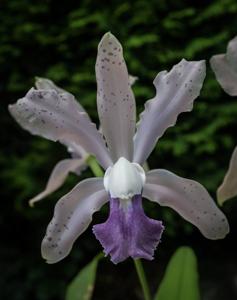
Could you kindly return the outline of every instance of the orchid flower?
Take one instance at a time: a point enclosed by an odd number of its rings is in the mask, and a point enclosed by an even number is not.
[[[237,36],[228,43],[227,50],[226,54],[221,54],[215,55],[210,59],[210,63],[213,70],[216,76],[217,80],[225,92],[231,96],[237,96]],[[234,150],[230,161],[229,168],[226,174],[222,183],[219,187],[217,191],[217,199],[219,204],[221,205],[227,200],[237,195],[237,146]]]
[[[15,104],[10,106],[10,112],[19,123],[26,129],[52,140],[64,141],[81,145],[87,152],[94,155],[101,166],[106,170],[103,178],[91,178],[81,181],[67,194],[60,199],[56,205],[53,218],[49,225],[42,243],[42,256],[49,263],[56,263],[68,255],[75,241],[88,227],[92,220],[93,213],[100,210],[105,203],[110,202],[110,211],[107,222],[93,226],[93,232],[102,245],[106,255],[110,255],[113,262],[118,263],[129,257],[138,258],[152,259],[156,248],[160,241],[164,227],[161,221],[153,220],[145,215],[142,204],[142,196],[161,205],[170,207],[177,211],[182,217],[196,226],[204,236],[210,239],[223,239],[229,230],[228,221],[212,199],[204,187],[195,181],[183,178],[163,169],[158,169],[145,172],[142,166],[152,151],[157,141],[163,134],[167,128],[174,125],[180,113],[192,110],[193,102],[200,92],[205,75],[205,61],[199,61],[190,62],[183,60],[172,68],[170,72],[164,71],[159,73],[155,79],[154,83],[157,93],[154,98],[148,101],[140,118],[140,122],[136,125],[136,108],[134,96],[129,81],[128,71],[124,60],[122,47],[117,39],[110,33],[106,33],[99,44],[96,65],[97,93],[97,107],[103,135],[105,140],[86,114],[80,110],[72,95],[68,94],[59,94],[54,90],[39,90],[31,89],[26,95]]]

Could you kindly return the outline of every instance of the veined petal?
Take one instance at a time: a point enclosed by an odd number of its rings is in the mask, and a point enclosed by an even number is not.
[[[110,157],[102,137],[100,133],[97,130],[95,125],[91,122],[86,113],[79,111],[78,107],[73,96],[69,94],[59,94],[53,90],[39,90],[31,89],[24,98],[18,100],[16,104],[9,106],[9,110],[12,115],[21,126],[33,134],[43,136],[43,137],[53,141],[59,141],[65,144],[75,143],[83,147],[87,152],[95,155],[99,162],[105,169],[112,164]]]
[[[229,168],[226,174],[223,182],[220,186],[217,191],[217,199],[219,204],[221,205],[227,200],[237,195],[237,146],[234,150],[230,161]]]
[[[70,172],[74,172],[78,175],[80,174],[79,172],[85,168],[86,164],[86,159],[84,158],[82,159],[66,159],[61,161],[57,163],[52,172],[50,176],[47,184],[45,190],[33,198],[29,201],[30,206],[33,206],[35,202],[37,202],[41,200],[55,191],[63,184],[67,177]]]
[[[103,179],[92,178],[91,179],[87,179],[81,182],[70,192],[58,201],[55,207],[54,216],[49,225],[45,236],[42,242],[42,257],[47,260],[48,263],[55,263],[61,260],[68,255],[74,242],[87,228],[91,222],[93,213],[99,210],[108,200],[107,194],[103,186]]]
[[[144,213],[142,205],[142,200],[141,195],[136,195],[129,202],[125,203],[124,200],[110,198],[110,214],[108,219],[105,223],[96,225],[93,226],[93,232],[102,245],[104,249],[105,254],[111,256],[111,260],[116,264],[124,260],[129,257],[136,258],[144,258],[149,260],[153,259],[154,252],[160,241],[162,233],[164,229],[162,222],[148,218]]]
[[[133,161],[142,165],[146,160],[153,149],[157,141],[163,134],[167,128],[175,125],[178,115],[182,112],[191,111],[193,107],[193,102],[199,95],[205,76],[205,61],[193,61],[189,62],[183,59],[181,62],[173,67],[170,72],[164,71],[158,74],[154,81],[157,93],[155,97],[146,103],[144,112],[140,115],[140,120],[137,126],[137,131],[134,140],[134,154]]]
[[[103,134],[105,137],[114,162],[120,157],[124,157],[131,161],[133,153],[133,145],[132,140],[135,130],[136,111],[134,95],[130,86],[129,77],[126,65],[123,58],[123,52],[122,47],[118,40],[110,33],[106,33],[103,37],[98,47],[98,52],[96,64],[97,92],[97,106]]]
[[[39,90],[54,90],[59,94],[68,94],[70,98],[71,96],[72,101],[75,100],[75,106],[78,106],[78,110],[84,112],[86,112],[79,102],[75,99],[74,98],[72,94],[63,89],[59,87],[51,80],[46,78],[40,77],[36,77],[35,84],[36,88]]]
[[[229,42],[227,47],[227,51],[226,54],[220,54],[212,56],[210,60],[210,64],[215,74],[217,80],[226,93],[232,96],[237,96],[237,36]]]
[[[228,222],[225,216],[217,206],[204,187],[200,184],[198,182],[180,177],[166,170],[159,169],[157,170],[153,170],[147,173],[147,180],[143,192],[144,197],[150,200],[158,203],[162,206],[167,206],[172,208],[180,214],[185,219],[196,226],[206,238],[213,239],[219,239],[224,238],[229,231],[229,227]]]

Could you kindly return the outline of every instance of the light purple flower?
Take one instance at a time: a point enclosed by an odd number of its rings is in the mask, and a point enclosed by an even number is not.
[[[27,95],[10,108],[11,113],[22,126],[35,134],[39,134],[49,139],[70,142],[81,145],[89,153],[95,155],[101,166],[106,170],[104,178],[90,178],[81,182],[70,192],[59,200],[55,207],[54,216],[47,229],[46,235],[42,243],[42,256],[50,263],[55,263],[68,255],[74,242],[87,228],[91,222],[93,213],[99,210],[106,202],[110,201],[110,213],[108,219],[105,223],[93,226],[93,232],[102,245],[106,255],[110,255],[113,262],[117,263],[129,257],[151,259],[160,240],[164,229],[162,222],[148,218],[144,213],[142,205],[142,196],[163,206],[173,207],[182,217],[198,227],[205,237],[212,239],[224,238],[229,230],[228,222],[223,214],[218,208],[206,190],[197,182],[180,177],[168,171],[160,169],[150,171],[146,173],[142,167],[159,139],[167,128],[174,125],[179,114],[192,109],[194,99],[199,95],[205,76],[205,61],[191,62],[184,60],[172,68],[170,72],[164,71],[159,73],[154,81],[157,92],[154,98],[148,101],[137,125],[136,124],[136,108],[134,96],[130,84],[126,65],[124,61],[122,48],[118,40],[110,33],[106,33],[98,46],[98,54],[96,63],[97,95],[97,106],[103,134],[107,144],[87,115],[79,110],[73,96],[65,94],[59,94],[54,91],[37,90],[31,89]]]

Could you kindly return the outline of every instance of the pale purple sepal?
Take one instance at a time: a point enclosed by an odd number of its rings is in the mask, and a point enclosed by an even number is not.
[[[104,223],[93,226],[93,232],[102,245],[104,249],[105,254],[111,256],[111,261],[116,264],[124,260],[129,257],[136,258],[144,258],[151,261],[153,258],[154,252],[160,241],[164,228],[161,221],[154,220],[147,217],[143,211],[141,195],[135,195],[127,207],[121,205],[122,200],[111,198],[110,201],[110,214],[108,220]]]

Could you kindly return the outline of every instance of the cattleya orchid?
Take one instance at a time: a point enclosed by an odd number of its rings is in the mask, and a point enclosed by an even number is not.
[[[194,61],[190,62],[183,60],[172,68],[170,72],[164,71],[159,73],[154,81],[157,92],[154,98],[147,102],[136,127],[136,105],[123,55],[122,47],[117,39],[110,33],[106,33],[99,44],[96,65],[97,93],[97,107],[103,135],[107,143],[85,112],[81,111],[73,96],[67,93],[60,94],[53,90],[39,90],[31,89],[26,95],[15,104],[10,106],[10,112],[14,117],[25,129],[54,141],[63,141],[68,144],[72,143],[81,145],[89,153],[94,155],[101,166],[106,170],[103,178],[89,178],[79,183],[66,195],[61,198],[56,205],[53,218],[49,225],[42,243],[42,255],[48,263],[56,263],[68,255],[74,242],[87,228],[91,222],[93,213],[99,210],[105,203],[110,202],[110,211],[108,219],[105,223],[93,225],[93,232],[102,245],[106,255],[110,255],[113,262],[118,263],[129,257],[138,258],[152,259],[156,248],[160,241],[164,228],[162,222],[148,218],[143,211],[142,202],[142,196],[161,205],[170,207],[177,211],[182,217],[198,227],[205,237],[212,239],[224,238],[229,231],[229,227],[226,218],[216,205],[204,187],[195,181],[183,178],[163,169],[158,169],[145,172],[142,166],[147,159],[157,142],[167,128],[174,125],[179,114],[192,109],[194,99],[199,95],[205,76],[205,61]]]
[[[215,55],[210,59],[210,63],[213,70],[216,76],[217,80],[225,92],[231,96],[237,96],[237,36],[228,43],[227,50],[226,54],[221,54]],[[237,195],[237,146],[234,150],[230,161],[229,168],[226,174],[222,183],[219,187],[217,191],[217,198],[220,205],[224,203],[227,200]]]

